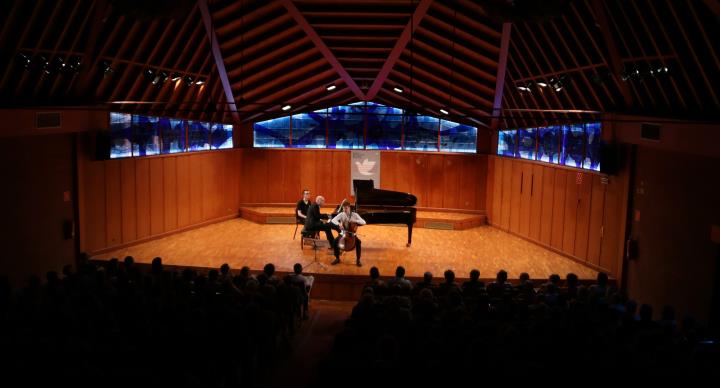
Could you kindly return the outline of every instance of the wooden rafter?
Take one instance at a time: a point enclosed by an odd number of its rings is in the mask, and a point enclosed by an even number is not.
[[[207,0],[196,0],[201,13],[202,17],[207,33],[212,54],[215,61],[215,65],[222,84],[228,106],[232,116],[235,121],[239,122],[239,118],[231,85],[228,79],[223,57],[217,40],[212,21],[212,15],[211,15],[208,7]]]
[[[291,0],[280,0],[290,14],[313,42],[333,68],[353,92],[359,100],[364,101],[365,97],[362,91],[335,56],[330,50],[315,30],[308,22]]]
[[[414,12],[384,63],[381,69],[372,85],[369,89],[366,96],[367,100],[372,100],[383,85],[387,77],[407,45],[425,15],[433,0],[421,0]]]
[[[622,65],[621,58],[610,29],[607,19],[604,7],[601,0],[590,0],[592,7],[594,10],[596,20],[598,23],[602,32],[603,38],[608,49],[610,58],[610,67],[614,75],[619,78],[622,71]],[[626,108],[631,108],[633,105],[633,99],[627,84],[620,82],[618,85]]]
[[[495,92],[493,105],[491,125],[490,126],[492,130],[497,130],[499,121],[498,118],[501,113],[504,88],[507,65],[507,58],[509,50],[509,43],[511,31],[511,23],[503,23],[500,49],[498,63],[498,68],[496,77]]]

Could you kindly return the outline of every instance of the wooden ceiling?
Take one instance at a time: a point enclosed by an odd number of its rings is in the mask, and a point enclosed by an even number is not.
[[[718,55],[720,5],[717,0],[662,1],[644,0],[554,0],[539,8],[533,1],[413,0],[154,0],[12,0],[0,17],[0,100],[4,106],[53,105],[111,105],[110,109],[233,123],[258,121],[289,114],[280,107],[291,104],[291,113],[365,100],[396,106],[438,116],[443,108],[454,120],[489,127],[531,126],[561,120],[576,120],[594,116],[596,112],[615,112],[716,120],[720,107],[720,61]]]

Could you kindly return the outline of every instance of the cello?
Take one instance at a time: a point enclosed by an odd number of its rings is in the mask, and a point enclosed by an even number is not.
[[[340,234],[341,236],[338,241],[338,249],[346,251],[350,251],[355,249],[356,241],[356,234],[358,226],[357,222],[352,221],[343,224],[343,229]]]

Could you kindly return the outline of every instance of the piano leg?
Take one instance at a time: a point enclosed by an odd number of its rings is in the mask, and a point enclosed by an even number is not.
[[[409,247],[411,246],[412,238],[412,231],[413,227],[412,224],[408,224],[408,241],[406,246]]]

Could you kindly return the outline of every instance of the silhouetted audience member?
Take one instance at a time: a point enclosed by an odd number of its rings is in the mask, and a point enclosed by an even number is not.
[[[411,291],[412,286],[411,282],[405,278],[405,268],[401,266],[397,266],[395,273],[395,277],[391,278],[387,283],[387,287],[391,293],[403,293]]]

